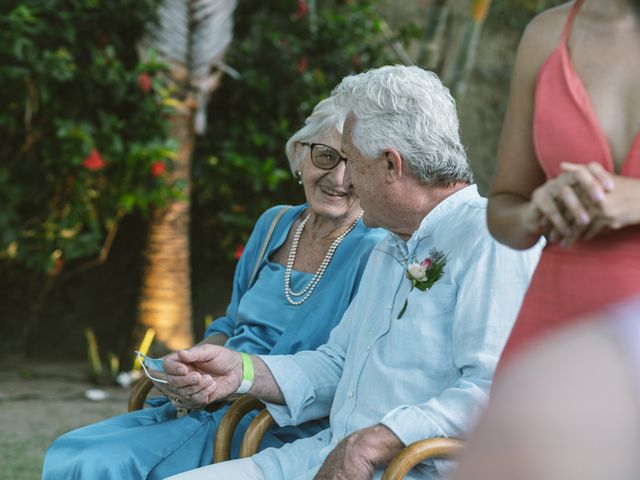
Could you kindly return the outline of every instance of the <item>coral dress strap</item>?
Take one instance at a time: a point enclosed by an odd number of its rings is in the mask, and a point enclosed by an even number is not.
[[[585,0],[575,0],[573,5],[570,11],[566,22],[561,35],[561,43],[566,44],[566,43],[571,32],[572,26],[576,15],[583,4]]]

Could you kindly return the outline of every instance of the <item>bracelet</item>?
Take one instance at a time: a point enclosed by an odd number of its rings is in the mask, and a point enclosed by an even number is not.
[[[235,393],[242,394],[247,393],[253,385],[254,377],[254,368],[253,363],[249,355],[241,352],[240,354],[242,359],[243,369],[243,376],[242,381]]]

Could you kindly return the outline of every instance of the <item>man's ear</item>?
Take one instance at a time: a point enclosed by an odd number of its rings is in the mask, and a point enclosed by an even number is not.
[[[389,148],[384,151],[384,158],[386,166],[386,172],[387,180],[392,181],[396,181],[400,179],[403,175],[403,164],[402,159],[398,151],[392,148]]]

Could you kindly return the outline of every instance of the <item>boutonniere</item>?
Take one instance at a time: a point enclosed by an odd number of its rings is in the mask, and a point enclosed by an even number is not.
[[[405,275],[411,282],[411,292],[415,287],[424,292],[432,287],[443,275],[447,259],[443,252],[433,248],[429,252],[429,256],[419,263],[410,263],[407,268]],[[397,320],[402,317],[408,305],[408,296],[403,306],[398,315]]]

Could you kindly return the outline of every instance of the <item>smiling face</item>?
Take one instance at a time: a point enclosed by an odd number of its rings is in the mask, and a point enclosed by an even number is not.
[[[342,160],[332,170],[323,170],[315,166],[311,160],[311,152],[310,147],[298,144],[296,148],[303,149],[304,158],[300,168],[305,195],[310,208],[315,214],[335,220],[355,217],[360,213],[359,201],[352,185],[349,181],[345,182],[345,164]],[[310,140],[309,143],[318,143],[326,145],[340,152],[341,144],[341,136],[337,130],[332,129]]]

